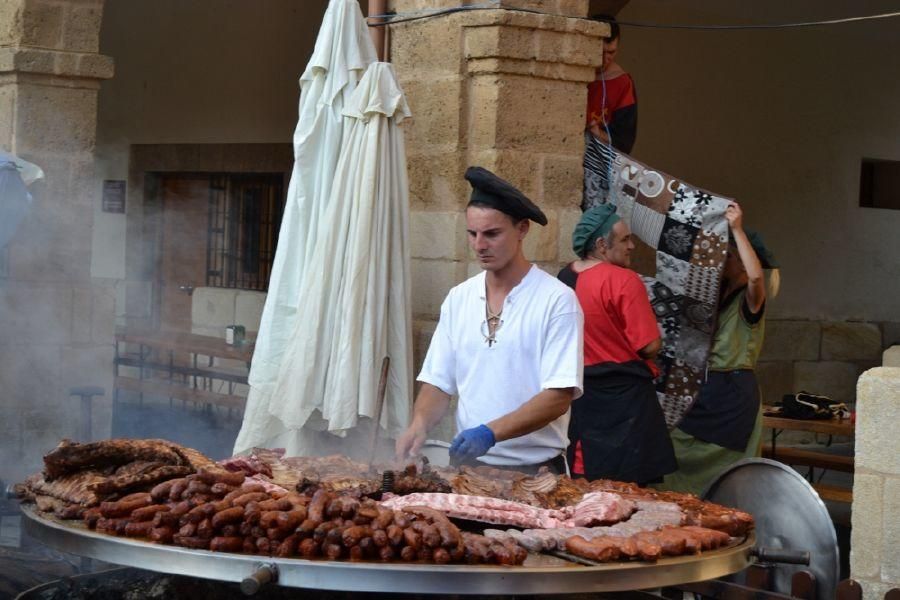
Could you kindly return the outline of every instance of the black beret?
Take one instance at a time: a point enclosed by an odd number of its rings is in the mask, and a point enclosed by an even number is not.
[[[529,219],[543,226],[547,224],[547,219],[543,212],[529,199],[520,191],[509,183],[482,167],[469,167],[465,173],[465,177],[473,187],[469,204],[480,204],[497,210],[509,215],[517,220]]]

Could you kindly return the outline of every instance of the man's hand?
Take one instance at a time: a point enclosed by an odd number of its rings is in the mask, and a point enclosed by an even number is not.
[[[468,429],[461,432],[454,438],[449,450],[451,459],[462,461],[473,459],[483,456],[496,442],[494,433],[488,426],[483,424],[477,427]]]
[[[413,424],[402,433],[397,439],[395,445],[395,456],[398,461],[402,461],[414,456],[418,455],[427,437],[427,431]]]
[[[728,206],[725,213],[725,217],[729,224],[729,227],[733,230],[742,230],[742,210],[738,203],[734,202]]]

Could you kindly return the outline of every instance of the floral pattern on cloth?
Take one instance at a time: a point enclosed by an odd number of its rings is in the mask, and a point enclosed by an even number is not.
[[[634,235],[656,251],[656,277],[642,277],[661,331],[662,349],[656,361],[662,372],[656,381],[658,397],[669,428],[675,428],[696,400],[705,377],[705,371],[716,323],[719,291],[728,242],[728,226],[724,214],[731,199],[702,190],[614,150],[586,135],[584,196],[582,210],[607,202],[613,202],[621,219],[628,223]]]

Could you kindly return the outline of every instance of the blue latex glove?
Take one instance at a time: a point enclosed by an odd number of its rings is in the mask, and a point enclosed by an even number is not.
[[[493,431],[483,424],[477,427],[464,430],[457,435],[452,442],[449,450],[451,458],[457,461],[465,461],[483,456],[496,442]]]

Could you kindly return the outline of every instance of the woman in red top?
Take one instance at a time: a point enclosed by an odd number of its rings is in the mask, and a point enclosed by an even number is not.
[[[658,371],[652,360],[661,347],[660,332],[644,285],[637,274],[629,269],[631,252],[634,247],[629,228],[616,214],[613,205],[605,204],[586,211],[573,233],[573,248],[582,259],[569,265],[560,272],[559,278],[575,289],[584,314],[584,395],[571,404],[568,457],[573,476],[584,476],[590,479],[613,479],[644,484],[656,482],[677,468],[674,452],[653,382]]]

